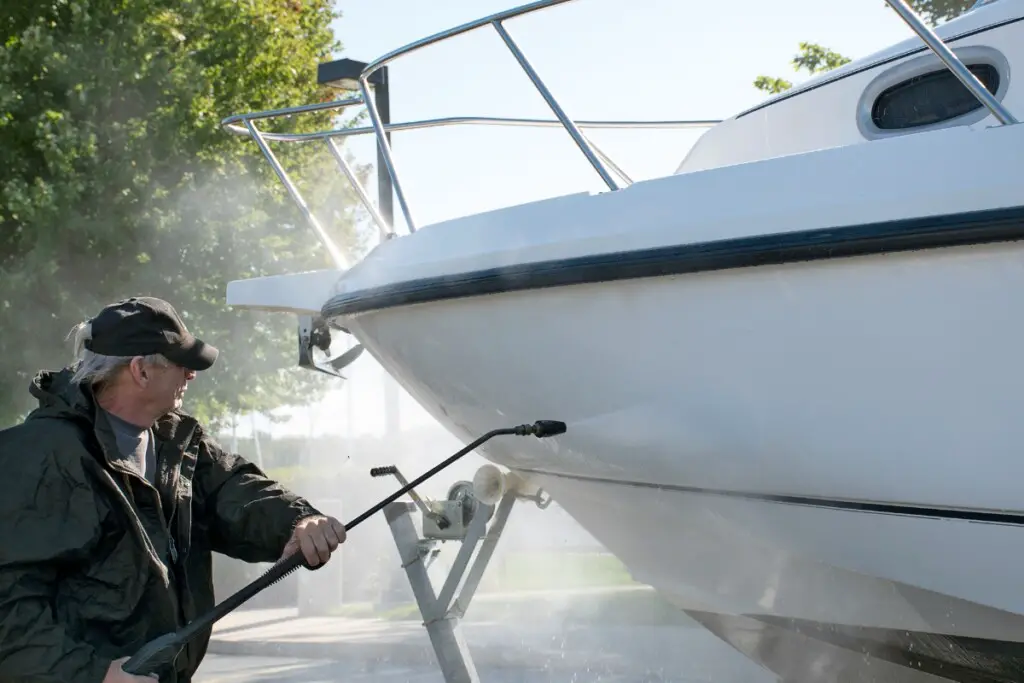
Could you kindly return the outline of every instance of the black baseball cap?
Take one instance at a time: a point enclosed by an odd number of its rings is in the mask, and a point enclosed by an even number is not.
[[[159,353],[177,365],[196,371],[206,370],[213,365],[219,354],[218,349],[202,341],[190,333],[174,308],[166,301],[152,297],[133,297],[112,304],[104,308],[91,320],[92,332],[91,338],[84,343],[85,348],[97,354],[116,356],[139,356]]]

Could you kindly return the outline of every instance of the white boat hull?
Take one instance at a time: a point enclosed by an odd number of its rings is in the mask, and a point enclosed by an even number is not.
[[[346,317],[344,324],[435,418],[466,441],[494,428],[541,419],[564,420],[569,432],[553,440],[494,440],[480,454],[506,467],[533,472],[563,507],[625,563],[637,579],[653,585],[682,608],[698,613],[804,620],[831,628],[846,626],[1024,642],[1024,595],[1019,570],[1024,564],[1024,420],[1018,416],[1024,369],[1017,359],[1024,344],[1024,324],[1016,312],[1024,281],[1024,242],[1006,242],[497,294],[383,309]]]
[[[1018,415],[1024,383],[1024,365],[1015,361],[1024,345],[1024,323],[1015,313],[1019,291],[1024,291],[1024,244],[1014,242],[511,293],[381,310],[351,317],[345,324],[433,416],[466,441],[490,429],[546,417],[566,421],[569,433],[552,441],[492,441],[480,453],[506,467],[567,475],[542,478],[559,502],[643,579],[676,594],[692,588],[705,604],[735,613],[759,613],[897,628],[923,623],[915,613],[892,599],[890,581],[1024,615],[1024,590],[1017,590],[1024,553],[1024,421]],[[1019,524],[946,520],[950,507],[987,514],[1016,510]],[[847,501],[926,508],[930,514],[842,511],[829,507]],[[851,585],[813,590],[797,570],[802,564]],[[803,597],[766,597],[784,573],[803,587]],[[763,496],[799,496],[798,502],[767,502]],[[858,589],[859,577],[875,577]]]

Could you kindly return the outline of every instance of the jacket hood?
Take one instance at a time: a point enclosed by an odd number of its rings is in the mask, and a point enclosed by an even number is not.
[[[73,371],[70,367],[56,371],[44,370],[39,372],[30,383],[29,392],[38,402],[38,406],[27,416],[27,420],[44,417],[83,418],[91,420],[94,410],[94,403],[91,390],[71,382]]]

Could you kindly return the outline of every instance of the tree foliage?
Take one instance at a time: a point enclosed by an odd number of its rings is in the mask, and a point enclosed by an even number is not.
[[[798,53],[791,62],[795,71],[805,71],[810,75],[826,72],[846,64],[852,60],[837,52],[815,43],[801,42]],[[955,18],[970,8],[977,0],[909,0],[909,4],[927,24],[933,27],[942,22]],[[776,95],[792,88],[792,82],[784,78],[761,75],[754,80],[754,87],[771,95]]]
[[[925,21],[933,27],[945,21],[958,17],[972,7],[978,0],[909,0],[909,4],[921,17]]]
[[[329,25],[336,16],[330,0],[44,0],[6,3],[0,14],[0,351],[0,424],[12,423],[31,405],[27,384],[38,368],[63,366],[70,359],[64,339],[70,327],[111,301],[139,293],[167,298],[178,308],[192,331],[222,349],[218,365],[191,385],[187,409],[200,417],[214,420],[233,410],[266,410],[316,397],[324,387],[316,374],[295,368],[296,349],[294,317],[227,309],[225,286],[230,279],[331,267],[326,254],[251,139],[226,133],[219,122],[230,114],[304,104],[331,96],[316,84],[316,65],[338,49]],[[344,243],[355,243],[353,196],[321,147],[275,144],[274,151],[299,182],[326,225]],[[329,127],[332,114],[314,114],[287,120],[287,130],[298,132]]]
[[[800,42],[799,51],[792,61],[793,68],[797,71],[803,69],[812,75],[828,71],[848,63],[850,59],[834,51],[814,43]],[[773,95],[783,92],[792,88],[792,82],[782,78],[761,75],[755,80],[754,85],[758,89]]]

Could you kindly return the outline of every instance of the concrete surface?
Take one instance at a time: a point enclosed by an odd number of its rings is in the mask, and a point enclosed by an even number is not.
[[[635,683],[662,681],[725,683],[770,683],[775,678],[700,627],[618,625],[586,626],[564,624],[539,616],[534,622],[464,622],[462,630],[482,679],[490,683],[562,681],[628,681]],[[363,674],[383,683],[402,681],[442,683],[426,631],[418,621],[393,621],[331,617],[299,618],[296,610],[245,610],[230,615],[217,624],[209,649],[210,655],[195,683],[227,683],[231,681],[274,681],[303,680],[309,683],[322,680],[362,680]]]
[[[192,683],[334,683],[341,681],[348,683],[445,683],[436,667],[381,667],[370,669],[357,669],[334,661],[324,660],[305,660],[289,658],[255,657],[214,655],[208,657]],[[520,668],[482,669],[478,671],[481,683],[700,683],[713,680],[692,676],[685,672],[665,672],[646,675],[614,674],[584,670],[567,676],[564,671]],[[714,682],[744,679],[714,678]]]
[[[358,670],[337,662],[325,660],[307,660],[283,658],[229,656],[215,655],[208,658],[192,683],[323,683],[343,681],[350,683],[445,683],[436,667],[386,667]],[[481,683],[699,683],[705,679],[695,678],[684,673],[654,674],[642,677],[601,673],[596,671],[584,671],[568,676],[561,671],[501,668],[478,670]]]

